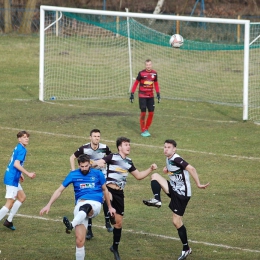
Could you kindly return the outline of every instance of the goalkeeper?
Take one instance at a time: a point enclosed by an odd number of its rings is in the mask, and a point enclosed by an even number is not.
[[[139,89],[138,93],[139,99],[139,106],[141,111],[140,116],[140,120],[141,136],[146,137],[151,136],[148,130],[151,125],[153,120],[155,103],[154,100],[154,87],[157,94],[158,104],[160,101],[160,88],[158,82],[158,78],[156,70],[152,70],[152,61],[148,58],[145,62],[145,69],[139,72],[135,82],[134,83],[131,90],[130,99],[131,103],[133,103],[134,97],[134,92],[139,84]],[[146,119],[146,112],[148,109],[148,115]]]

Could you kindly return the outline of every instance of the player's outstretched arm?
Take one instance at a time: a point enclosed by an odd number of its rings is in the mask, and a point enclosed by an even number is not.
[[[46,212],[47,215],[50,210],[51,205],[58,199],[64,190],[65,188],[62,184],[53,194],[49,201],[47,205],[41,209],[40,214],[41,215],[42,215]]]
[[[130,173],[138,180],[141,180],[148,176],[151,172],[157,169],[157,166],[154,162],[149,168],[143,171],[138,171],[137,169],[134,171]]]
[[[186,168],[186,170],[190,173],[196,184],[198,188],[203,189],[207,188],[208,187],[210,183],[205,184],[201,184],[196,170],[193,166],[189,165]]]

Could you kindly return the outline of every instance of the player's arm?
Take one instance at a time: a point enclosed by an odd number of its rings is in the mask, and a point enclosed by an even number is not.
[[[70,164],[71,170],[75,170],[75,163],[76,155],[75,157],[74,152],[70,157]]]
[[[131,173],[137,180],[141,180],[148,176],[151,172],[157,169],[157,165],[156,164],[152,164],[149,168],[143,171],[141,171],[137,170],[137,169],[131,172]]]
[[[100,160],[92,161],[94,162],[90,165],[95,168],[95,167],[100,168],[104,168],[106,163],[107,162],[103,159],[98,159]]]
[[[29,172],[21,165],[19,160],[15,160],[14,165],[14,167],[20,171],[25,174],[30,178],[32,179],[36,177],[36,176],[35,172]]]
[[[205,189],[208,185],[209,187],[209,183],[205,184],[200,184],[200,181],[196,170],[193,166],[189,165],[187,165],[185,169],[186,170],[188,171],[194,180],[198,188],[203,189]]]
[[[40,214],[40,215],[44,215],[43,214],[45,211],[47,215],[49,211],[51,206],[60,196],[65,189],[65,188],[62,184],[53,194],[50,199],[48,203],[45,207],[41,209]]]

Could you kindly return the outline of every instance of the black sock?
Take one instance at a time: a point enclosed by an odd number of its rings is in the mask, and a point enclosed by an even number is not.
[[[118,248],[120,241],[121,238],[122,228],[118,229],[119,228],[114,228],[113,231],[113,248],[116,250],[118,250]]]
[[[187,232],[185,227],[183,224],[178,230],[178,234],[180,238],[183,245],[183,251],[187,251],[189,248],[187,236]]]
[[[161,201],[160,193],[161,191],[161,187],[157,180],[152,180],[151,183],[151,188],[154,195],[154,198],[160,201]]]
[[[106,202],[104,201],[103,205],[103,209],[105,220],[105,224],[109,223],[109,212],[108,207]]]
[[[89,218],[88,221],[88,230],[91,230],[92,228],[92,218]]]

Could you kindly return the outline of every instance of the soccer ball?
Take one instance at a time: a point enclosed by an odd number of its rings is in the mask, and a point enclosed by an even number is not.
[[[184,41],[183,37],[179,34],[176,34],[172,35],[169,42],[172,47],[177,48],[181,47],[182,46]]]

